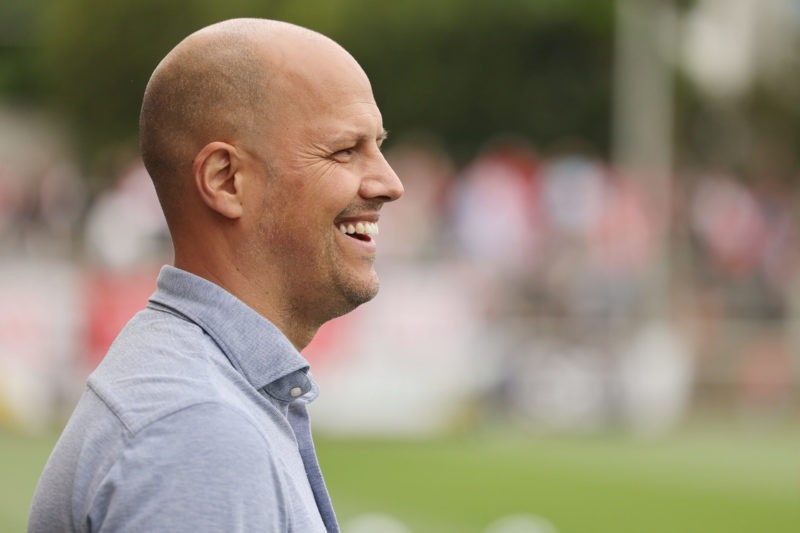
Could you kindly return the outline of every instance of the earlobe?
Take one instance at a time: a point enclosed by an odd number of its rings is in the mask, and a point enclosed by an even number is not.
[[[235,147],[227,143],[216,141],[205,145],[197,155],[193,163],[193,175],[196,187],[204,203],[214,211],[227,218],[234,219],[241,217],[242,213],[241,189],[237,174],[239,161]]]

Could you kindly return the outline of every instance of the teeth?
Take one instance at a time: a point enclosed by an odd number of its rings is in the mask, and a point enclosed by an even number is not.
[[[379,234],[378,224],[371,222],[359,222],[355,224],[340,224],[338,228],[343,234],[356,234],[354,233],[369,235],[371,236]]]

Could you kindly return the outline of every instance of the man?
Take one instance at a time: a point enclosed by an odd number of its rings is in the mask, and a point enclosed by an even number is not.
[[[216,24],[192,34],[174,48],[156,68],[145,90],[140,122],[142,157],[155,185],[174,241],[175,266],[164,266],[147,308],[135,316],[120,334],[97,370],[90,376],[86,390],[46,466],[34,496],[28,531],[230,531],[306,532],[339,531],[316,458],[305,405],[318,394],[300,350],[308,344],[321,324],[375,297],[379,285],[373,266],[380,207],[402,195],[402,185],[379,151],[386,134],[366,75],[347,51],[323,35],[287,23],[242,18]]]

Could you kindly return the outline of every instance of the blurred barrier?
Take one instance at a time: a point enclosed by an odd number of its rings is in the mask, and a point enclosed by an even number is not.
[[[64,262],[5,261],[0,268],[0,383],[0,424],[34,430],[45,428],[65,402],[71,407],[75,384],[78,377],[74,363],[82,342],[80,336],[86,319],[81,311],[83,296],[80,289],[80,273],[74,265]]]
[[[5,262],[0,269],[0,361],[0,425],[36,431],[63,420],[71,411],[88,374],[99,362],[120,329],[143,306],[155,287],[156,268],[113,273],[94,270],[88,271],[71,262],[18,260]]]
[[[312,361],[312,369],[325,395],[314,406],[315,424],[333,434],[389,435],[414,435],[437,434],[464,422],[465,411],[475,400],[479,390],[492,380],[493,362],[482,346],[482,328],[474,293],[452,270],[443,265],[425,267],[409,263],[380,266],[382,283],[381,293],[376,299],[351,313],[323,326],[322,333],[303,353]],[[325,333],[330,327],[337,332],[332,338]]]
[[[598,159],[575,150],[541,159],[526,140],[496,141],[461,169],[433,143],[396,143],[386,156],[407,184],[407,198],[386,206],[382,217],[378,265],[383,290],[374,301],[324,326],[305,352],[324,393],[314,407],[315,424],[330,433],[419,436],[488,425],[510,424],[532,430],[581,431],[623,428],[643,435],[669,431],[697,409],[760,423],[782,423],[797,414],[800,361],[800,231],[795,202],[787,183],[765,179],[753,185],[731,173],[704,170],[675,180],[668,200],[653,197],[642,176],[620,172]],[[43,221],[54,205],[80,205],[84,202],[44,202],[49,186],[38,190],[32,181],[30,201],[6,203],[6,230],[0,234],[0,253],[7,259],[0,270],[0,424],[35,429],[63,419],[82,389],[86,374],[99,362],[117,333],[153,291],[159,264],[169,261],[169,238],[154,190],[139,161],[126,160],[116,184],[90,202],[80,236],[59,233]],[[669,261],[669,293],[659,297],[659,313],[650,304],[653,264]]]
[[[712,325],[713,335],[690,320],[690,327],[669,321],[574,319],[570,321],[543,315],[486,317],[480,286],[468,271],[441,263],[426,265],[401,263],[381,267],[383,291],[376,300],[324,326],[305,352],[324,394],[314,406],[315,424],[331,434],[422,436],[482,425],[512,424],[522,428],[564,431],[590,431],[619,426],[642,434],[661,434],[681,423],[694,407],[762,423],[789,420],[797,410],[795,358],[781,323],[760,319],[717,319]],[[36,430],[60,421],[70,411],[90,370],[97,364],[120,329],[144,304],[154,289],[157,268],[151,267],[126,272],[82,271],[71,263],[16,262],[3,264],[0,277],[0,425]]]

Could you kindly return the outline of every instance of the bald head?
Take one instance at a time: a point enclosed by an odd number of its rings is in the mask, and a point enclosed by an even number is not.
[[[346,54],[335,42],[320,34],[289,23],[259,19],[234,19],[215,24],[193,33],[176,46],[161,62],[152,74],[145,91],[140,117],[140,143],[143,161],[153,180],[168,219],[185,198],[186,179],[191,173],[193,158],[203,146],[214,140],[237,144],[262,133],[278,108],[287,104],[287,98],[298,90],[306,90],[301,81],[309,76],[296,75],[314,54],[310,50],[332,50]]]
[[[353,309],[374,296],[379,286],[373,266],[377,244],[364,227],[376,231],[382,205],[402,196],[402,185],[380,150],[387,133],[368,78],[354,58],[334,41],[313,31],[282,22],[253,19],[239,19],[219,23],[196,32],[177,45],[156,68],[146,88],[140,122],[142,157],[158,193],[172,235],[176,266],[217,283],[278,326],[300,350],[323,322]]]

